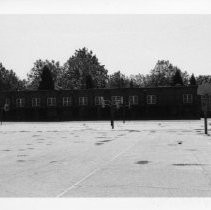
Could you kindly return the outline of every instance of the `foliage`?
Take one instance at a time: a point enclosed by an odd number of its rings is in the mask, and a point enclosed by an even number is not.
[[[137,87],[135,88],[142,87],[146,87],[150,86],[150,76],[149,74],[145,75],[138,73],[140,74],[134,75],[130,75],[130,80],[134,81],[133,82],[133,87]]]
[[[190,78],[190,85],[196,85],[196,79],[193,73]]]
[[[25,89],[25,80],[21,80],[17,77],[16,73],[12,70],[8,70],[4,67],[2,63],[0,63],[0,91],[3,90],[20,90]]]
[[[27,74],[27,88],[30,89],[38,89],[40,81],[41,81],[41,77],[42,71],[45,65],[46,66],[47,66],[51,72],[53,81],[55,82],[55,85],[56,87],[61,85],[62,83],[61,77],[62,73],[62,68],[60,65],[60,63],[53,60],[49,61],[49,60],[42,61],[44,60],[38,59],[40,60],[36,60],[32,69],[31,69],[29,74]]]
[[[181,74],[181,72],[178,68],[172,78],[172,84],[173,86],[180,85],[184,85],[183,80]]]
[[[206,83],[211,83],[211,75],[198,75],[200,76],[196,77],[196,81],[197,85],[200,85],[205,82]]]
[[[132,88],[134,88],[134,83],[132,79],[130,79],[129,87]]]
[[[189,80],[189,76],[187,72],[185,71],[182,72],[177,66],[173,66],[169,61],[161,60],[159,60],[155,66],[153,70],[151,70],[150,77],[150,82],[149,80],[150,86],[168,86],[175,85],[175,83],[183,84],[188,85]]]
[[[180,74],[185,85],[188,85],[189,80],[189,76],[187,72],[185,71],[182,72],[178,67],[174,66],[168,61],[162,60],[158,60],[158,61],[155,66],[150,72],[150,74],[142,75],[144,74],[131,75],[130,77],[133,81],[135,87],[149,87],[166,86],[170,86],[174,85],[174,81],[172,80],[177,71],[181,73]]]
[[[38,89],[41,90],[53,90],[54,88],[54,83],[52,74],[48,66],[46,66],[48,65],[44,66],[40,77],[41,77],[41,80],[40,80]]]
[[[86,89],[90,89],[95,87],[95,85],[91,75],[87,75],[86,78]]]
[[[109,72],[105,69],[104,65],[101,65],[96,56],[97,55],[93,55],[93,52],[88,50],[87,48],[81,48],[83,49],[76,50],[74,55],[70,57],[66,63],[64,65],[62,79],[62,88],[67,89],[78,89],[83,88],[86,86],[87,78],[92,78],[93,84],[92,82],[93,88],[105,88],[107,83],[108,77],[107,72]]]
[[[116,72],[109,76],[108,84],[108,88],[125,88],[130,86],[130,79],[128,78],[123,74],[119,71]]]
[[[13,71],[5,69],[0,62],[0,90],[4,90],[23,89],[27,87],[29,89],[37,89],[42,84],[41,79],[41,74],[45,65],[51,73],[52,80],[55,84],[55,88],[69,89],[98,88],[125,88],[132,87],[130,88],[145,87],[170,86],[179,85],[199,85],[205,82],[211,83],[211,75],[200,75],[196,78],[193,73],[190,77],[187,71],[183,71],[169,62],[168,60],[158,60],[154,68],[146,75],[139,73],[135,75],[126,76],[119,71],[112,73],[114,74],[109,75],[107,70],[104,65],[101,64],[96,56],[93,52],[84,47],[84,48],[76,50],[73,56],[72,56],[65,62],[63,66],[60,66],[60,63],[53,60],[36,60],[33,67],[27,75],[27,81],[19,79]]]

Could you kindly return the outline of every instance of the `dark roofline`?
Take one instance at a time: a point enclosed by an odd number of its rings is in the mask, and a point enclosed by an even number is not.
[[[174,89],[189,88],[193,88],[193,87],[197,88],[198,86],[199,85],[194,85],[190,86],[191,85],[187,86],[166,86],[150,87],[145,87],[129,88],[101,88],[85,89],[62,89],[46,90],[28,90],[30,89],[22,90],[6,90],[0,91],[1,92],[3,93],[8,92],[49,92],[47,91],[51,92],[54,91],[52,92],[69,91],[84,91],[101,90],[117,90],[122,89],[127,90],[132,89],[136,90],[138,89],[142,90],[147,89]]]

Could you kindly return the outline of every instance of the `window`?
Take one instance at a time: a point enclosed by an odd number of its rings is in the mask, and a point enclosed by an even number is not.
[[[16,101],[16,106],[20,108],[23,107],[24,107],[25,103],[25,102],[24,98],[17,98]]]
[[[47,98],[47,106],[56,106],[56,98],[54,97],[51,97]]]
[[[63,106],[71,106],[72,100],[71,102],[71,97],[63,97]]]
[[[88,103],[88,98],[86,97],[79,97],[79,105],[82,106],[89,104]]]
[[[114,105],[116,102],[121,102],[119,103],[123,104],[123,96],[113,96],[112,95],[111,100]]]
[[[183,94],[183,103],[192,103],[193,98],[192,100],[192,94]]]
[[[32,98],[32,107],[39,107],[40,105],[40,98]]]
[[[156,104],[157,102],[157,97],[154,95],[147,95],[147,104]]]
[[[129,104],[132,105],[137,105],[138,103],[138,96],[129,96]]]
[[[102,105],[102,103],[104,99],[102,96],[95,96],[95,105]]]

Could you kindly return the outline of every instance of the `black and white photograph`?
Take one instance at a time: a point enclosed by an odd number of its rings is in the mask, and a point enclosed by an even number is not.
[[[2,0],[0,14],[0,200],[30,198],[31,202],[41,199],[66,200],[84,203],[80,199],[95,201],[95,199],[110,200],[127,199],[156,199],[189,199],[198,198],[210,200],[211,194],[211,30],[211,9],[205,8],[206,4],[193,4],[190,11],[186,14],[187,5],[182,9],[173,4],[163,12],[163,7],[155,3],[153,11],[147,3],[141,10],[141,3],[132,5],[134,12],[128,8],[123,0],[122,7],[120,1],[109,1],[101,6],[94,0],[91,5],[81,0],[82,7],[76,7],[76,1],[72,1],[73,5],[72,9],[68,10],[68,1],[63,0],[58,4],[49,1],[39,2],[39,7],[32,1],[6,1]],[[202,204],[201,209],[208,209],[209,205]],[[196,201],[186,200],[189,204]],[[130,209],[136,209],[133,203]],[[93,10],[95,3],[98,10]],[[119,6],[120,12],[114,9]]]

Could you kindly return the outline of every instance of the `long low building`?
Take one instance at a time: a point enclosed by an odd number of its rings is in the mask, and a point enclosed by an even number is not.
[[[110,119],[111,103],[113,110],[115,119],[137,120],[142,119],[199,119],[201,114],[201,105],[200,98],[197,94],[197,86],[178,86],[174,87],[139,88],[99,89],[64,90],[58,90],[48,91],[50,90],[24,91],[4,91],[0,92],[0,106],[3,108],[2,115],[3,120],[14,121],[41,121],[64,120],[106,120]]]

